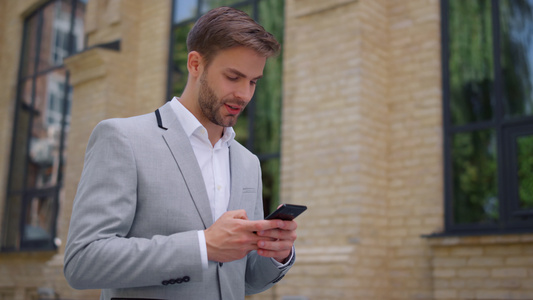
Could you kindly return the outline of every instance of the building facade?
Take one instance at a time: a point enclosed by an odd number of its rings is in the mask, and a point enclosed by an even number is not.
[[[385,0],[282,0],[283,17],[281,69],[277,71],[282,84],[279,120],[280,141],[264,157],[277,157],[280,168],[268,201],[308,205],[308,210],[298,218],[297,262],[287,276],[272,289],[249,299],[533,299],[533,226],[529,217],[533,205],[528,187],[532,168],[529,162],[533,101],[531,95],[531,36],[533,4],[529,1]],[[2,238],[0,257],[0,299],[97,299],[99,291],[78,291],[69,287],[62,274],[64,248],[74,196],[83,166],[85,148],[93,127],[103,119],[136,115],[154,111],[176,91],[179,79],[179,30],[210,5],[246,3],[260,23],[272,20],[261,15],[275,0],[240,1],[102,0],[75,1],[11,0],[0,2],[0,219]],[[194,3],[190,20],[177,12],[186,2]]]

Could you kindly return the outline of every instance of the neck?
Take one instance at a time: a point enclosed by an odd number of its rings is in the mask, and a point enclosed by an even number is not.
[[[218,142],[223,135],[224,131],[224,127],[215,124],[208,120],[201,112],[201,111],[197,104],[196,106],[194,101],[191,101],[192,98],[187,96],[188,95],[184,92],[182,96],[178,98],[181,104],[193,114],[196,118],[206,129],[208,133],[208,138],[213,146]]]
[[[221,139],[224,133],[224,128],[220,126],[214,124],[210,122],[207,123],[212,126],[207,126],[201,122],[202,124],[206,129],[208,133],[208,138],[213,146]],[[213,128],[208,128],[210,127],[215,127]]]

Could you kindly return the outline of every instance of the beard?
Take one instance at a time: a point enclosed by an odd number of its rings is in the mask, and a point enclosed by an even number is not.
[[[205,77],[206,73],[202,73],[200,80],[200,88],[198,98],[199,106],[203,115],[211,122],[219,126],[226,127],[230,127],[234,126],[237,120],[239,114],[232,114],[224,115],[223,111],[225,110],[225,103],[234,103],[240,105],[243,110],[246,103],[241,100],[234,99],[230,101],[226,100],[218,99],[213,89],[209,85]]]

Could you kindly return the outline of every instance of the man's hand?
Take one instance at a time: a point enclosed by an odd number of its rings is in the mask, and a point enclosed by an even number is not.
[[[253,221],[248,220],[245,210],[227,211],[210,227],[204,231],[207,248],[208,259],[212,261],[224,262],[228,262],[240,259],[244,257],[250,252],[254,250],[258,250],[258,254],[267,257],[272,257],[282,263],[290,254],[296,235],[295,230],[297,226],[294,221],[269,220]]]
[[[258,254],[267,257],[271,257],[283,264],[287,262],[286,261],[290,256],[294,242],[297,237],[296,232],[297,224],[295,221],[269,220],[269,222],[276,222],[277,224],[276,228],[266,230],[258,231],[257,234],[260,237],[267,237],[271,239],[267,240],[260,240],[258,243]]]

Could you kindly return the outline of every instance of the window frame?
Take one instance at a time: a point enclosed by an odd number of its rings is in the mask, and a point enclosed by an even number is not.
[[[506,119],[503,95],[502,69],[501,64],[500,23],[499,0],[491,0],[492,36],[493,43],[492,47],[494,63],[494,84],[493,91],[495,100],[492,107],[493,115],[491,120],[470,123],[465,125],[453,125],[450,110],[451,105],[449,56],[449,2],[454,0],[440,0],[441,14],[441,40],[442,90],[443,94],[442,109],[443,124],[444,200],[444,235],[460,235],[533,232],[533,213],[528,220],[519,220],[512,215],[516,213],[517,197],[512,195],[516,193],[512,188],[518,188],[518,180],[516,176],[512,176],[515,170],[511,164],[517,165],[515,152],[511,143],[513,137],[525,130],[533,135],[533,115]],[[455,224],[454,219],[453,195],[452,142],[454,134],[471,132],[491,129],[496,132],[497,163],[497,181],[499,212],[499,219],[497,224]]]
[[[71,95],[70,74],[66,69],[62,60],[57,65],[54,56],[56,28],[52,23],[51,41],[52,45],[48,57],[42,53],[42,48],[45,14],[45,10],[54,5],[62,5],[61,0],[48,0],[23,19],[22,34],[15,103],[15,113],[14,117],[10,150],[9,176],[7,182],[1,235],[0,252],[41,251],[57,250],[57,222],[60,196],[63,186],[63,179],[66,130],[69,125],[69,96]],[[33,124],[37,115],[42,115],[44,123],[48,123],[48,107],[51,103],[46,103],[40,112],[36,107],[37,80],[55,75],[57,71],[64,71],[63,90],[59,92],[62,98],[58,101],[62,106],[63,111],[60,123],[60,134],[58,142],[58,162],[56,177],[52,180],[56,183],[51,186],[37,187],[28,187],[28,173]],[[49,235],[46,239],[28,239],[25,233],[27,216],[31,202],[36,200],[50,201],[51,212],[47,216]],[[68,37],[73,37],[79,2],[87,2],[83,0],[66,0],[70,4]],[[24,142],[24,166],[15,164],[16,151],[19,150],[16,142],[22,138]],[[15,190],[13,175],[15,169],[23,168],[21,188]],[[23,125],[28,127],[25,132],[19,126],[22,110],[27,110],[29,115],[29,121]],[[29,82],[31,86],[31,104],[25,103],[23,98],[25,84]],[[72,38],[68,41],[68,56],[76,53],[75,42]],[[37,18],[35,26],[35,37],[28,38],[32,18]],[[40,62],[42,58],[48,59],[52,65],[40,69]],[[15,217],[10,215],[12,205],[21,205],[14,211],[20,214]],[[10,219],[18,222],[18,229],[14,230],[10,228]],[[11,197],[20,197],[20,202],[11,203]],[[16,237],[13,241],[9,238],[11,232],[16,232]],[[34,57],[28,56],[25,51],[35,51]],[[29,49],[27,44],[31,45],[35,49]],[[29,64],[31,68],[25,68],[25,64]],[[47,102],[50,95],[46,94]],[[47,86],[51,83],[46,81]],[[81,45],[81,49],[85,46]]]

